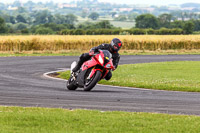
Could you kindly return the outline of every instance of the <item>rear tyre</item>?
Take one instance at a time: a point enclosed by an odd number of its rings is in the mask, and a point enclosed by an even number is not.
[[[101,73],[102,75],[101,71],[96,71],[96,72],[91,79],[86,81],[84,88],[84,91],[91,91],[93,87],[97,84],[101,77]]]
[[[74,82],[72,75],[67,82],[66,86],[68,90],[76,90],[78,87],[75,85],[74,84],[75,80]]]

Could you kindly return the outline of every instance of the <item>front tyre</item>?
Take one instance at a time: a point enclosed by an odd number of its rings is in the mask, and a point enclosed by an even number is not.
[[[70,76],[69,80],[67,82],[66,86],[68,90],[76,90],[78,87],[75,85],[74,84],[75,81],[74,81],[72,76]]]
[[[91,79],[87,80],[84,87],[84,91],[88,91],[92,90],[93,87],[97,84],[101,77],[101,73],[102,75],[101,71],[96,71],[96,72]]]

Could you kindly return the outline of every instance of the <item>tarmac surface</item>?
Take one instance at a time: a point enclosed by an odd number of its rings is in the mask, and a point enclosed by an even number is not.
[[[120,87],[102,86],[98,85],[90,92],[85,92],[81,89],[74,91],[68,91],[66,88],[66,81],[55,80],[44,77],[43,74],[47,72],[59,70],[66,68],[70,68],[71,63],[79,58],[76,56],[59,56],[53,57],[49,56],[47,57],[0,57],[0,105],[7,106],[39,107],[61,108],[74,109],[92,109],[106,111],[117,111],[140,112],[149,112],[162,113],[177,114],[200,115],[200,93],[186,92],[168,91],[144,89]],[[138,55],[134,56],[121,56],[120,64],[131,64],[153,62],[176,61],[200,61],[200,55]]]

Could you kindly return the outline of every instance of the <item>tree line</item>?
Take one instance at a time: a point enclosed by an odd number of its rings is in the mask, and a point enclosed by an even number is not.
[[[194,30],[195,31],[200,31],[200,20],[197,20],[193,19],[185,21],[183,20],[173,20],[173,16],[170,14],[161,14],[161,15],[157,17],[151,14],[144,14],[137,17],[136,18],[136,27],[139,28],[143,29],[148,28],[156,29],[165,28],[169,29],[178,28],[183,30],[183,34],[192,34]]]
[[[79,35],[83,35],[87,34],[89,35],[112,34],[169,34],[191,34],[195,31],[200,31],[200,20],[196,19],[188,20],[189,21],[183,20],[174,20],[172,14],[162,14],[157,17],[151,14],[143,14],[135,17],[136,26],[128,30],[124,30],[118,27],[114,27],[109,21],[100,21],[95,23],[89,22],[85,22],[78,24],[77,23],[78,20],[76,15],[70,14],[65,15],[57,14],[51,14],[48,10],[40,11],[33,13],[27,15],[25,8],[19,8],[15,15],[10,15],[0,12],[0,33],[3,34],[60,34]],[[91,19],[95,20],[99,17],[97,13],[92,13],[90,16]]]

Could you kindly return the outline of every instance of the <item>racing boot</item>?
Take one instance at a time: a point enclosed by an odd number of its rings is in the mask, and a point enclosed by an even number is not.
[[[110,70],[107,75],[106,75],[104,79],[106,80],[110,80],[112,78],[112,74]]]
[[[80,60],[79,60],[77,64],[72,70],[75,74],[81,67],[84,62]]]

